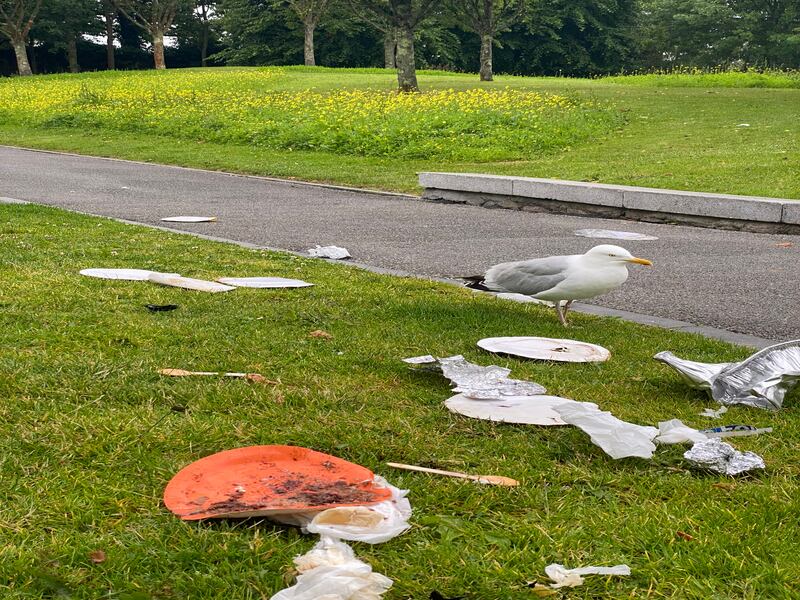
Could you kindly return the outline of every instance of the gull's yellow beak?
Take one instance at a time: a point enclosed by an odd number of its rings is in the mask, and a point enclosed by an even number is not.
[[[649,260],[641,258],[634,257],[634,258],[627,259],[627,262],[629,262],[648,266],[652,266],[653,263]]]

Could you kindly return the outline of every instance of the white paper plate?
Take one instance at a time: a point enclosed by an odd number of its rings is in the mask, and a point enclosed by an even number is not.
[[[193,223],[210,222],[214,222],[218,219],[215,217],[193,216],[176,216],[174,217],[170,217],[162,218],[161,221],[170,222]]]
[[[158,272],[149,270],[135,269],[95,268],[88,268],[80,271],[80,274],[87,276],[106,279],[119,280],[123,280],[146,281],[150,275]],[[179,274],[164,274],[167,275],[176,276]]]
[[[531,359],[564,362],[602,362],[610,359],[610,352],[602,346],[573,340],[536,337],[496,337],[481,339],[477,345],[481,348],[490,352],[513,355]]]
[[[632,232],[598,229],[581,229],[574,232],[575,235],[580,237],[597,238],[609,239],[650,241],[659,239],[658,237],[649,235]]]
[[[288,288],[309,287],[314,285],[301,280],[276,277],[244,277],[242,278],[217,278],[217,282],[237,287],[262,288]]]
[[[570,400],[554,396],[511,396],[494,400],[472,400],[460,394],[449,398],[444,405],[452,412],[473,418],[498,422],[541,425],[546,426],[567,425],[553,408]]]

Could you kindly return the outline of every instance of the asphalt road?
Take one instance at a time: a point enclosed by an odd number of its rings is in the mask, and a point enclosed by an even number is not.
[[[640,232],[658,236],[660,240],[619,243],[634,254],[654,261],[654,268],[632,266],[629,281],[615,292],[593,299],[590,304],[694,323],[773,340],[800,339],[800,236],[757,234],[655,224],[428,203],[408,197],[377,194],[171,167],[0,147],[0,196],[162,226],[161,217],[180,215],[216,215],[219,222],[187,225],[169,223],[169,227],[274,248],[304,251],[316,244],[346,246],[358,263],[420,275],[449,278],[479,273],[497,262],[557,254],[581,253],[596,244],[613,242],[575,237],[574,229],[599,228]]]

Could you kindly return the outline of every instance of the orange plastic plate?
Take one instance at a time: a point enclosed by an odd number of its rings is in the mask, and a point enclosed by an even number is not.
[[[165,488],[164,502],[168,509],[184,520],[196,520],[212,518],[267,516],[276,514],[314,512],[341,506],[358,506],[378,503],[391,498],[391,490],[376,485],[373,473],[364,467],[332,456],[301,447],[272,445],[240,448],[216,453],[190,464],[175,475]]]

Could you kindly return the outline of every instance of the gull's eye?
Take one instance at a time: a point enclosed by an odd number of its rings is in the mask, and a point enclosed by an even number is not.
[[[610,253],[607,255],[611,257],[615,257],[618,255],[612,254],[614,253]]]

